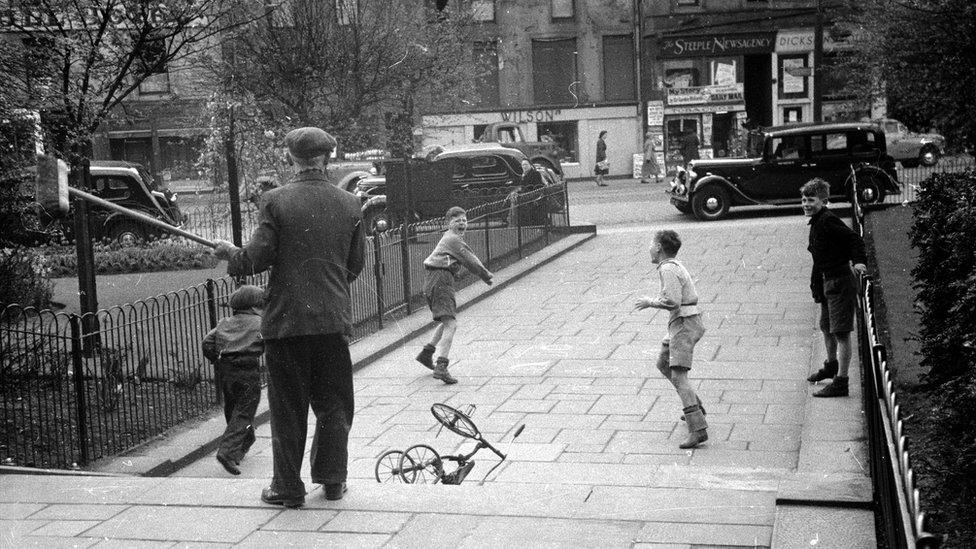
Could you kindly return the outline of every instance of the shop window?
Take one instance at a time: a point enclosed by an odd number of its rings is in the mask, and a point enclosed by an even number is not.
[[[550,0],[551,16],[552,19],[572,19],[575,15],[575,11],[574,0]]]
[[[666,165],[671,166],[685,165],[681,152],[684,139],[687,134],[692,133],[700,137],[700,125],[701,127],[700,115],[690,115],[686,117],[676,118],[670,118],[665,121],[665,142],[666,146],[665,155]]]
[[[564,103],[576,104],[583,100],[580,96],[581,89],[578,84],[576,38],[567,39],[539,40],[532,40],[533,91],[535,103],[542,105]]]
[[[698,69],[694,67],[692,60],[672,60],[664,62],[664,87],[669,88],[675,88],[694,87],[700,85],[700,78]]]
[[[476,42],[473,46],[473,53],[479,69],[475,86],[477,95],[477,105],[481,107],[493,107],[498,106],[500,102],[497,46],[495,42]]]
[[[634,100],[636,95],[635,91],[634,64],[634,44],[632,35],[622,35],[618,36],[603,36],[603,43],[604,101],[621,101]]]
[[[778,89],[780,98],[804,98],[808,96],[809,78],[808,73],[810,69],[807,63],[807,55],[801,54],[802,55],[779,56],[779,76]]]
[[[555,142],[559,147],[559,159],[561,163],[573,163],[578,162],[578,125],[576,121],[562,121],[558,122],[537,123],[537,133],[539,141],[550,142]]]
[[[722,86],[726,85],[733,85],[738,82],[737,71],[737,63],[735,58],[726,58],[724,59],[715,59],[710,62],[710,84]]]
[[[676,6],[680,7],[699,6],[700,4],[700,0],[674,0]]]

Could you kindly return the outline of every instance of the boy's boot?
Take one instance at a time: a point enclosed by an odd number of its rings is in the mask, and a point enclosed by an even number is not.
[[[425,344],[421,352],[416,356],[416,361],[420,363],[430,370],[434,370],[433,355],[435,351],[435,346],[429,344]]]
[[[686,419],[689,435],[685,442],[679,444],[679,448],[684,449],[694,448],[708,439],[707,432],[707,423],[699,405],[694,405],[684,408],[684,415]]]
[[[837,376],[833,378],[832,382],[817,392],[813,393],[813,397],[845,397],[849,396],[849,378]]]
[[[438,357],[435,363],[433,377],[436,379],[442,380],[445,384],[456,384],[458,380],[451,376],[448,370],[449,359],[445,357]]]
[[[814,383],[827,379],[833,378],[838,373],[838,362],[835,360],[825,360],[822,368],[807,378],[807,381]]]

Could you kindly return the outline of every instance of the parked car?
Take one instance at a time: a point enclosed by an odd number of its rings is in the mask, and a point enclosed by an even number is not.
[[[765,128],[750,132],[746,158],[701,159],[691,161],[686,168],[679,169],[668,192],[672,204],[682,213],[693,213],[699,220],[716,220],[725,217],[730,207],[745,205],[791,205],[800,203],[800,187],[814,177],[823,178],[831,184],[831,201],[847,201],[851,199],[852,173],[856,176],[859,200],[863,203],[882,202],[887,193],[901,193],[894,161],[887,153],[884,134],[880,126],[869,123],[800,124]]]
[[[452,191],[448,200],[451,204],[469,208],[489,202],[503,199],[516,189],[524,192],[536,190],[540,192],[535,218],[563,210],[563,182],[554,171],[545,166],[534,165],[542,172],[544,187],[540,189],[521,189],[522,173],[521,162],[528,159],[520,150],[490,143],[473,144],[434,148],[422,156],[418,172],[450,174]],[[363,199],[364,220],[370,231],[382,231],[401,219],[393,219],[393,213],[387,210],[386,163],[377,163],[377,174],[359,180],[354,192]],[[441,206],[445,201],[445,197],[418,197],[410,216],[409,223],[442,215]]]
[[[535,166],[543,167],[553,171],[557,175],[561,177],[563,173],[559,159],[565,155],[565,151],[554,141],[542,141],[530,142],[525,140],[520,125],[513,122],[496,122],[487,125],[479,138],[477,142],[490,143],[497,143],[505,147],[518,149],[526,155]]]
[[[119,205],[153,217],[176,227],[182,226],[186,218],[177,205],[177,195],[166,189],[158,188],[148,170],[140,164],[123,161],[107,161],[97,160],[90,163],[91,194]],[[124,245],[132,245],[139,241],[168,234],[164,231],[116,212],[93,206],[91,210],[91,234],[94,239],[109,239]],[[33,243],[39,244],[61,235],[72,238],[74,230],[70,216],[58,222],[47,217],[35,207],[27,207],[24,212],[35,212],[31,225],[34,232]],[[17,185],[25,205],[33,204],[33,192],[36,167],[30,167],[5,178],[5,185]]]
[[[913,168],[921,164],[928,167],[936,165],[941,157],[945,154],[945,139],[942,135],[934,133],[918,133],[909,131],[906,126],[897,120],[886,118],[872,120],[884,129],[888,154],[907,168]]]

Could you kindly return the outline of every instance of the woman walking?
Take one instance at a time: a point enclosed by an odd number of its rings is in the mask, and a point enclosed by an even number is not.
[[[596,151],[596,161],[594,171],[597,186],[608,186],[603,177],[609,173],[609,162],[607,161],[605,136],[607,135],[608,131],[604,130],[599,133]]]

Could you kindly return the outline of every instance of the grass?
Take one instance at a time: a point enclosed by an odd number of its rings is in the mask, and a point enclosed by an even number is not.
[[[917,487],[920,492],[922,509],[929,517],[929,528],[934,533],[947,535],[943,548],[969,548],[976,539],[976,502],[962,500],[957,489],[947,485],[943,472],[947,466],[943,461],[940,448],[952,442],[938,439],[935,430],[936,410],[924,381],[924,371],[919,365],[917,333],[919,329],[919,317],[914,309],[915,293],[912,287],[911,269],[916,265],[918,253],[911,247],[908,232],[912,222],[912,207],[896,207],[872,212],[867,216],[866,229],[869,255],[877,275],[879,328],[894,374]]]

